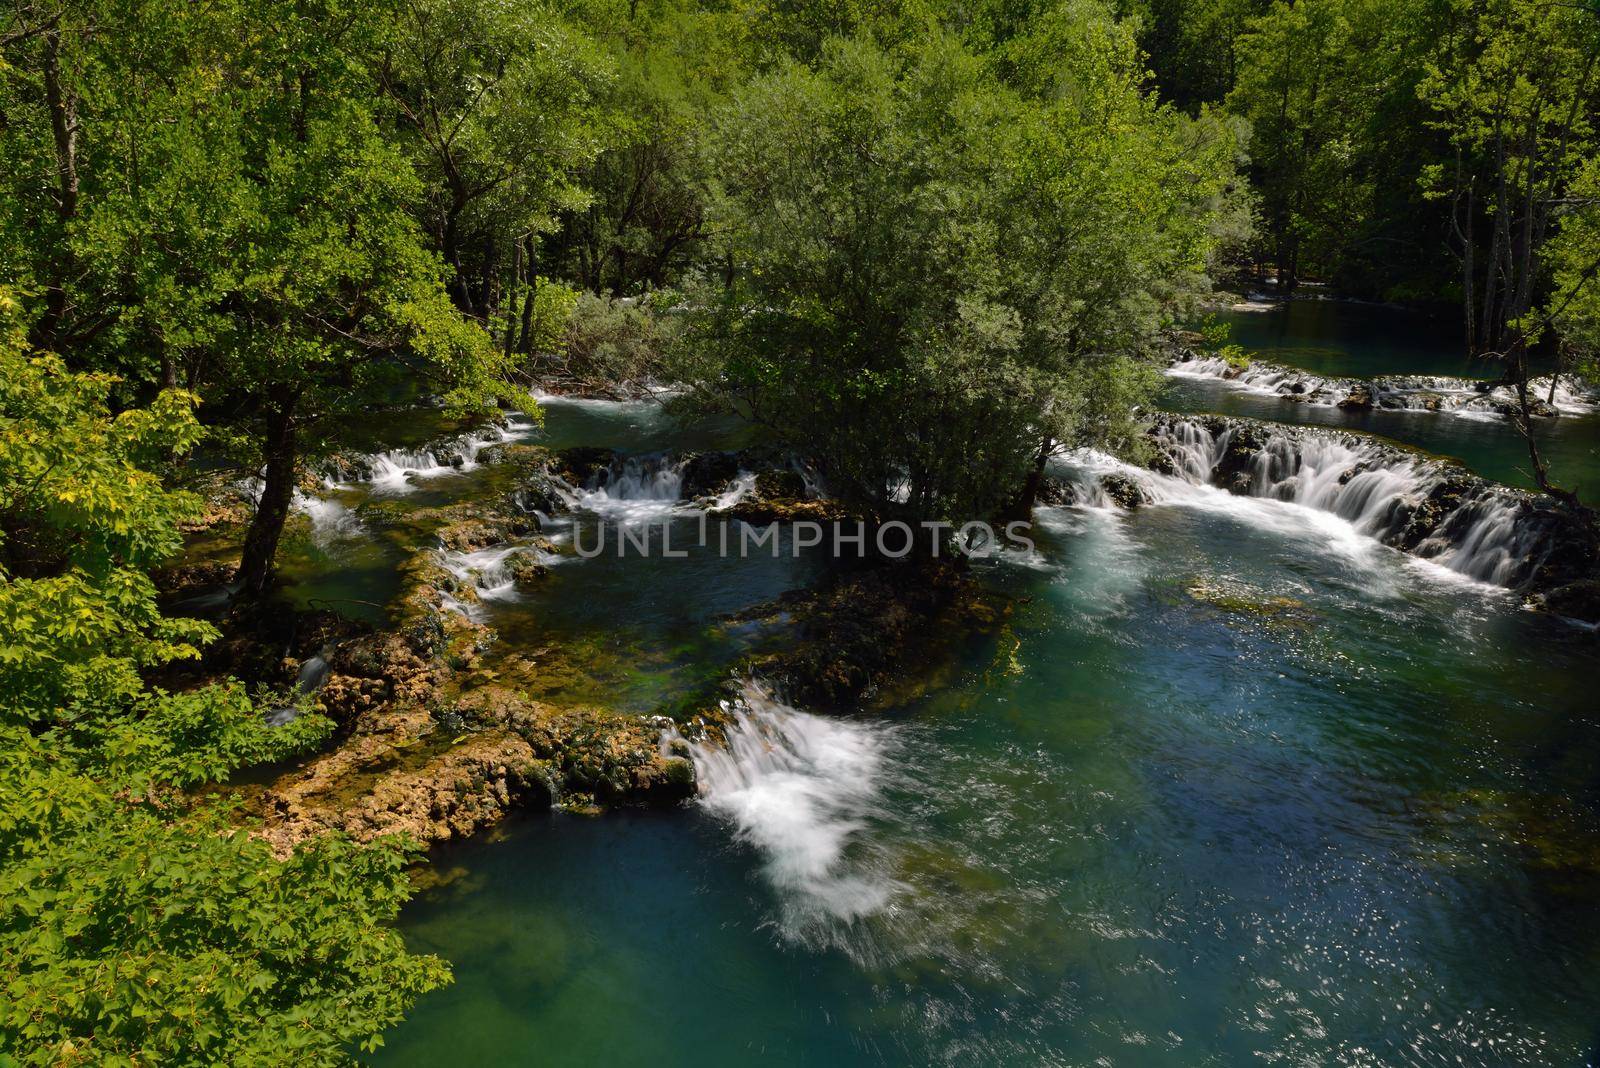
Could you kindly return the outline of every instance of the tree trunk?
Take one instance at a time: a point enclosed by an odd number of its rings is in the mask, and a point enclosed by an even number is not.
[[[533,323],[538,292],[538,279],[536,255],[537,250],[536,239],[531,233],[524,240],[524,252],[522,260],[523,277],[527,286],[522,309],[520,336],[517,348],[519,352],[531,354]]]
[[[56,159],[57,176],[56,205],[57,216],[64,228],[78,213],[80,182],[78,167],[78,137],[79,125],[76,100],[63,85],[61,66],[61,33],[58,26],[52,26],[44,35],[43,80]],[[54,276],[46,287],[44,312],[32,331],[34,345],[44,349],[54,349],[67,308],[66,280],[70,273],[65,232]]]
[[[523,246],[520,240],[513,242],[513,263],[510,284],[507,288],[507,301],[503,341],[503,354],[508,360],[511,356],[516,346],[518,321],[518,300],[524,296],[521,292],[523,279]],[[531,295],[526,302],[531,305]]]
[[[299,393],[283,388],[275,394],[267,413],[266,443],[263,450],[263,485],[255,515],[245,537],[239,574],[240,594],[246,598],[259,598],[270,586],[277,547],[289,512],[296,480],[296,448],[294,416]]]
[[[464,195],[458,192],[446,212],[442,232],[441,251],[442,257],[451,269],[452,275],[449,292],[458,310],[467,316],[473,316],[472,296],[462,267],[460,221],[465,205]]]
[[[1033,512],[1044,477],[1048,460],[1055,447],[1053,439],[1047,437],[1042,440],[1032,466],[1018,494],[1003,510],[999,518],[1003,522],[1021,521],[1031,522]]]

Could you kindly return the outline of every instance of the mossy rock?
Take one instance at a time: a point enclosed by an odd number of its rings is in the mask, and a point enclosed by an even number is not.
[[[505,566],[511,577],[514,588],[523,592],[529,592],[537,588],[550,573],[550,569],[533,551],[524,551],[513,554],[505,560]]]
[[[1144,488],[1132,478],[1115,472],[1101,476],[1100,484],[1107,497],[1120,506],[1127,509],[1134,509],[1149,501]]]
[[[754,487],[757,495],[765,499],[804,499],[807,494],[804,480],[799,473],[788,469],[770,468],[759,473],[756,478]]]
[[[609,448],[592,446],[581,446],[562,450],[555,455],[555,472],[574,486],[584,486],[599,476],[600,472],[609,470],[618,459],[617,451]]]

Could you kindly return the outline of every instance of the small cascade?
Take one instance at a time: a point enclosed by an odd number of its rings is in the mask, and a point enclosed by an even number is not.
[[[456,579],[455,596],[442,590],[439,594],[441,607],[459,613],[472,621],[482,621],[484,602],[515,599],[520,584],[545,571],[550,563],[561,559],[530,544],[499,544],[471,551],[442,548],[436,551],[440,564]]]
[[[748,497],[754,492],[757,476],[753,472],[742,470],[712,501],[709,507],[713,511],[729,508]]]
[[[1541,558],[1549,549],[1542,544],[1546,532],[1525,521],[1528,512],[1521,502],[1508,495],[1484,495],[1461,506],[1418,548],[1418,552],[1453,570],[1483,582],[1505,586],[1516,585],[1527,561]]]
[[[1250,495],[1288,501],[1343,517],[1362,533],[1382,540],[1397,531],[1409,514],[1407,506],[1420,500],[1428,485],[1417,464],[1406,459],[1384,461],[1374,450],[1329,437],[1307,436],[1294,439],[1281,435],[1270,437],[1254,458]]]
[[[530,552],[526,547],[511,545],[499,545],[470,552],[443,549],[439,555],[442,565],[465,587],[472,587],[480,599],[490,599],[510,596],[514,590],[515,578],[509,563],[513,557]]]
[[[1513,587],[1528,584],[1564,533],[1559,516],[1537,507],[1528,495],[1481,479],[1455,464],[1412,453],[1380,441],[1342,432],[1210,417],[1191,419],[1171,417],[1158,422],[1152,432],[1174,477],[1192,485],[1220,487],[1240,496],[1289,502],[1339,517],[1358,533],[1432,561],[1478,581]],[[1153,501],[1173,501],[1182,496],[1155,484],[1146,491]]]
[[[737,838],[762,855],[764,876],[781,901],[784,933],[803,941],[832,938],[840,928],[886,909],[899,887],[868,838],[873,825],[886,817],[884,793],[895,734],[884,724],[815,716],[781,703],[756,684],[747,684],[741,698],[732,706],[733,723],[726,731],[726,747],[707,741],[691,745],[703,807],[731,826]]]
[[[353,512],[338,500],[310,495],[297,488],[292,491],[290,505],[291,511],[304,514],[311,520],[313,540],[318,544],[325,546],[339,539],[348,537],[360,532],[361,524]],[[252,476],[233,483],[233,489],[254,507],[258,506],[265,483],[260,476]]]
[[[511,440],[526,427],[520,425],[512,428],[489,426],[414,449],[386,450],[331,464],[324,470],[324,483],[333,488],[355,484],[370,484],[375,490],[391,493],[403,493],[414,489],[417,482],[447,474],[468,472],[478,466],[478,454],[487,446]]]
[[[302,662],[298,670],[293,690],[293,697],[298,700],[316,692],[325,683],[329,668],[328,657],[332,655],[332,646],[325,646],[316,654]],[[281,727],[298,719],[301,710],[296,703],[267,711],[264,718],[268,727]]]
[[[1196,356],[1173,363],[1166,371],[1172,377],[1224,379],[1237,388],[1259,393],[1283,396],[1330,404],[1336,403],[1337,398],[1332,396],[1335,389],[1327,380],[1307,372],[1254,360],[1246,366],[1237,366],[1220,357]]]
[[[322,545],[326,545],[335,540],[352,536],[361,530],[360,521],[352,511],[339,501],[325,498],[315,497],[296,489],[291,500],[291,508],[307,515],[311,521],[313,540]]]
[[[1179,421],[1163,427],[1160,440],[1180,475],[1188,481],[1198,483],[1208,482],[1225,453],[1233,431],[1230,427],[1215,435],[1210,429],[1190,421]]]
[[[570,508],[598,514],[603,517],[625,521],[656,518],[675,510],[682,502],[684,459],[665,455],[621,458],[593,473],[582,488],[567,487],[564,495]]]
[[[1369,380],[1321,377],[1305,371],[1255,360],[1241,368],[1222,358],[1192,354],[1171,364],[1166,371],[1170,377],[1223,380],[1234,388],[1313,405],[1445,413],[1479,418],[1504,416],[1517,404],[1512,389],[1469,378],[1420,375],[1379,377]],[[1563,376],[1552,394],[1549,376],[1529,381],[1535,415],[1586,414],[1600,409],[1600,391],[1570,376]]]

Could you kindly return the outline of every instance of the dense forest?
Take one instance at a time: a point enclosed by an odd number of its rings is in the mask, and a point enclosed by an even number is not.
[[[233,617],[269,610],[286,523],[301,481],[377,407],[423,403],[465,420],[508,409],[537,415],[533,388],[667,380],[687,387],[685,406],[739,412],[816,461],[843,505],[916,521],[1027,514],[1047,456],[1084,445],[1135,458],[1168,343],[1220,291],[1331,292],[1425,307],[1459,326],[1465,350],[1521,396],[1520,426],[1530,425],[1536,367],[1592,374],[1600,347],[1600,15],[1582,5],[1512,0],[1017,0],[758,3],[354,0],[14,0],[0,17],[0,1039],[0,1064],[336,1063],[377,1047],[420,995],[450,981],[444,961],[409,952],[389,924],[409,895],[414,844],[323,836],[283,856],[258,839],[215,783],[322,746],[336,726],[317,713],[268,727],[259,697],[238,681],[174,682],[224,626],[164,614],[153,577],[205,510],[206,479],[251,478],[259,491],[240,546]],[[1534,449],[1537,482],[1565,508],[1590,513]]]

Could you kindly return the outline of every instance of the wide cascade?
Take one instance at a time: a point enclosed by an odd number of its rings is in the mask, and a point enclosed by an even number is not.
[[[1239,495],[1284,501],[1340,516],[1357,531],[1480,581],[1517,588],[1533,581],[1566,532],[1562,516],[1525,495],[1474,476],[1458,466],[1351,433],[1220,418],[1196,419],[1169,417],[1158,422],[1152,432],[1174,476],[1194,485],[1217,486]],[[1154,497],[1164,496],[1158,480],[1144,476]]]

